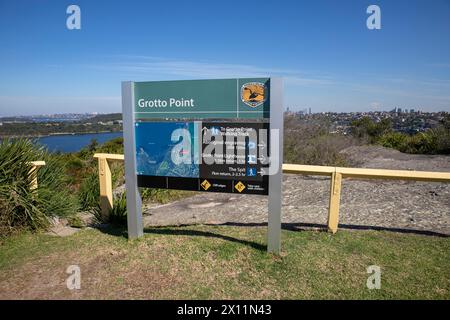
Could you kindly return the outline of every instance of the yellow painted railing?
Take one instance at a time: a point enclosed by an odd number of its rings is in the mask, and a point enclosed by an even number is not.
[[[98,166],[100,193],[100,202],[101,212],[102,218],[106,221],[108,217],[110,211],[113,207],[113,200],[112,187],[111,172],[110,163],[107,161],[124,161],[124,155],[118,154],[110,154],[98,153],[94,154],[94,158],[98,158]]]
[[[403,180],[421,181],[434,182],[450,182],[450,173],[446,172],[435,172],[419,171],[397,170],[373,169],[320,166],[299,165],[290,164],[283,164],[283,173],[289,173],[311,175],[323,175],[331,177],[330,192],[328,220],[328,230],[334,233],[337,231],[339,218],[340,198],[342,179],[345,178],[376,179]]]
[[[34,161],[30,162],[31,166],[30,173],[31,179],[31,183],[30,188],[33,190],[37,188],[38,187],[37,172],[40,167],[45,166],[45,161]]]
[[[419,171],[397,170],[354,168],[323,166],[300,165],[294,164],[283,164],[283,173],[327,176],[331,177],[328,220],[328,230],[334,234],[338,229],[340,200],[342,178],[376,179],[405,180],[435,182],[450,182],[450,172],[433,172]],[[106,218],[113,204],[112,197],[111,172],[109,166],[108,161],[124,161],[124,155],[98,153],[93,156],[99,160],[100,197],[102,213]]]

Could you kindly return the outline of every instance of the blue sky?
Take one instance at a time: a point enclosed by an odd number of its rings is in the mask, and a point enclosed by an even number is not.
[[[397,106],[431,111],[438,110],[450,111],[450,0],[386,1],[347,0],[343,1],[154,1],[82,1],[44,0],[38,1],[0,0],[0,116],[24,114],[80,112],[120,112],[120,82],[126,80],[152,80],[281,76],[285,78],[285,105],[292,110],[312,107],[312,111],[354,111],[387,110]],[[81,30],[67,30],[66,25],[66,9],[72,3],[81,7]],[[370,30],[366,28],[367,8],[371,3],[381,7],[381,30]]]

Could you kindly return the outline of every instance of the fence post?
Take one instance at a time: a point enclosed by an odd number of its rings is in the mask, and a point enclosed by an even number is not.
[[[30,162],[31,165],[32,166],[29,173],[31,178],[30,189],[33,190],[37,189],[38,185],[37,175],[37,171],[39,168],[40,167],[45,165],[45,161],[34,161]]]
[[[98,157],[99,173],[100,195],[100,202],[102,221],[108,221],[109,213],[113,206],[112,183],[111,174],[111,170],[108,161],[106,157]]]
[[[328,228],[329,231],[333,233],[333,234],[337,232],[338,225],[339,219],[340,195],[341,191],[342,175],[341,173],[335,171],[332,175],[331,182],[330,198],[329,205]]]

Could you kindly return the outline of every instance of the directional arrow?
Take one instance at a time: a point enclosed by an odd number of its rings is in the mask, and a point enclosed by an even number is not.
[[[265,162],[266,161],[266,157],[264,156],[262,156],[257,159],[261,161],[259,162]]]

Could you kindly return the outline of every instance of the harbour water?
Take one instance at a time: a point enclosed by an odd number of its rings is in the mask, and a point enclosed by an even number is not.
[[[36,142],[47,147],[50,152],[61,152],[65,153],[72,152],[76,152],[88,145],[94,138],[100,144],[118,137],[122,137],[122,132],[109,132],[107,133],[100,133],[78,134],[56,135],[42,137],[36,139]]]

